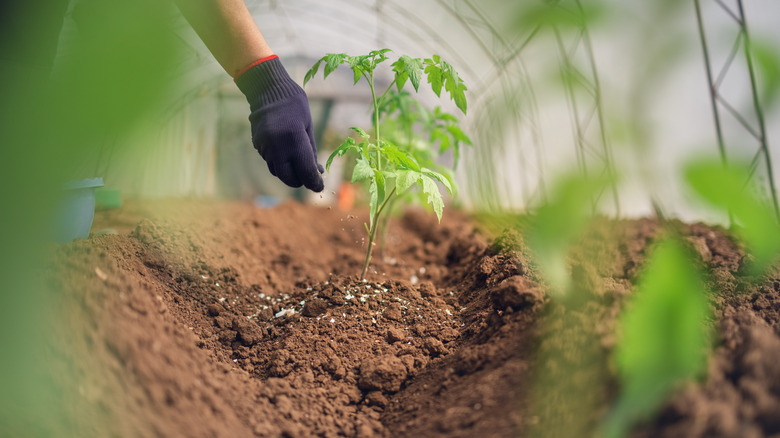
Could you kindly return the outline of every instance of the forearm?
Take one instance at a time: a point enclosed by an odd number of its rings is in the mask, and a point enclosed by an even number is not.
[[[257,27],[243,0],[173,0],[181,12],[222,67],[234,78],[247,66],[256,60],[267,57],[273,54],[260,31]]]

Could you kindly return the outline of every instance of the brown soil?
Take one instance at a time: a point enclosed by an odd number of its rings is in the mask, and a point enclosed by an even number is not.
[[[612,221],[593,228],[592,245],[580,247],[580,258],[600,263],[573,263],[574,276],[592,293],[574,311],[551,304],[523,250],[521,236],[507,232],[490,245],[469,219],[448,210],[440,226],[432,215],[414,210],[391,222],[383,261],[374,263],[367,283],[357,280],[364,253],[363,218],[333,210],[290,203],[266,211],[243,203],[170,201],[127,205],[121,209],[97,213],[93,231],[111,228],[117,231],[53,248],[52,266],[46,281],[56,293],[53,333],[52,368],[61,373],[63,403],[72,415],[51,436],[378,437],[514,437],[534,434],[554,436],[555,425],[581,421],[584,430],[594,431],[617,391],[607,354],[615,344],[614,319],[629,295],[646,252],[660,231],[654,221]],[[719,338],[706,381],[683,389],[652,422],[635,431],[641,437],[759,437],[780,434],[780,277],[774,276],[753,286],[737,274],[744,261],[743,253],[719,230],[699,225],[679,225],[712,274]],[[550,396],[565,371],[576,382],[604,383],[587,391],[584,400],[595,409],[579,418],[557,417],[568,405]]]

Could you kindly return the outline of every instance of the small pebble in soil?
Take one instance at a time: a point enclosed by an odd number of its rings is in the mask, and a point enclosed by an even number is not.
[[[95,267],[95,273],[97,276],[99,278],[104,281],[107,280],[108,277],[99,267]]]

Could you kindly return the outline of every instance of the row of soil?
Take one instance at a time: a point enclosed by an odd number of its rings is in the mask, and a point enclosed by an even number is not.
[[[92,238],[52,248],[51,268],[45,275],[52,293],[52,369],[58,374],[67,421],[51,425],[55,436],[73,436],[472,437],[557,436],[574,429],[593,434],[618,390],[608,355],[616,343],[615,320],[629,299],[646,253],[662,231],[654,221],[604,221],[594,226],[587,242],[574,252],[571,268],[585,298],[573,309],[550,300],[516,232],[488,240],[466,216],[449,210],[440,224],[428,213],[414,210],[394,219],[366,282],[357,280],[364,256],[363,215],[291,203],[267,210],[236,202],[168,201],[136,203],[97,214]],[[718,336],[707,380],[682,389],[655,419],[637,429],[636,436],[769,436],[780,431],[780,335],[777,312],[780,287],[778,276],[751,283],[738,274],[746,257],[722,231],[700,225],[678,225],[711,275]]]

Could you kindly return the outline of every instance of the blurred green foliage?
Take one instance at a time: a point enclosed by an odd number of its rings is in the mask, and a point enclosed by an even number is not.
[[[588,1],[582,2],[578,0],[568,1],[549,0],[545,1],[528,1],[519,3],[515,27],[529,30],[539,26],[549,26],[564,30],[568,29],[578,30],[584,25],[596,25],[606,18],[609,10],[603,1]]]
[[[776,102],[779,95],[780,97],[780,53],[776,43],[762,39],[752,38],[750,46],[751,54],[757,68],[760,86],[760,101],[767,109],[772,107]]]
[[[707,294],[704,284],[689,251],[675,239],[666,239],[655,247],[645,265],[637,288],[629,305],[620,318],[619,329],[620,340],[614,353],[620,384],[620,394],[612,412],[605,422],[604,437],[615,438],[624,436],[635,422],[645,419],[652,415],[672,390],[687,380],[700,376],[705,371],[709,344],[709,335],[706,323],[711,316],[706,298]]]
[[[549,200],[534,211],[530,220],[526,241],[544,277],[554,294],[566,294],[572,287],[568,264],[568,256],[570,248],[577,243],[595,214],[595,200],[611,183],[610,178],[590,178],[574,172],[559,179],[551,190]]]
[[[52,356],[52,333],[67,333],[69,328],[56,318],[49,294],[55,286],[41,283],[47,264],[47,250],[63,183],[76,177],[75,171],[84,160],[93,160],[109,140],[130,131],[146,111],[156,104],[173,79],[173,68],[178,62],[167,12],[158,2],[144,0],[139,2],[80,1],[81,7],[71,10],[78,27],[78,36],[59,47],[65,52],[52,71],[51,66],[65,8],[56,9],[53,3],[16,2],[12,16],[3,16],[3,43],[0,47],[0,133],[3,145],[0,149],[0,205],[4,206],[0,220],[0,277],[3,283],[0,298],[0,389],[0,434],[7,436],[85,436],[68,400],[79,395],[62,392],[59,382],[77,377],[59,371],[71,367],[60,363],[64,358]]]
[[[767,200],[762,200],[755,191],[749,164],[734,161],[726,166],[715,160],[698,160],[689,164],[685,169],[685,178],[690,186],[698,196],[712,206],[724,213],[729,213],[735,221],[732,226],[737,236],[744,242],[754,259],[747,269],[750,275],[761,275],[776,262],[780,251],[780,230],[775,213]]]

